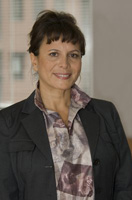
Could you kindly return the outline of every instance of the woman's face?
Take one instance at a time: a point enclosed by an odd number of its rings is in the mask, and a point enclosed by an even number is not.
[[[39,54],[40,55],[36,56],[32,53],[30,54],[33,67],[33,68],[37,73],[38,71],[39,77],[40,87],[44,89],[54,90],[52,89],[66,90],[70,88],[74,84],[78,77],[80,73],[81,69],[81,54],[79,46],[79,44],[75,44],[64,42],[62,42],[60,38],[58,41],[54,41],[50,43],[52,44],[46,44],[47,40],[44,40],[41,45],[39,50]]]

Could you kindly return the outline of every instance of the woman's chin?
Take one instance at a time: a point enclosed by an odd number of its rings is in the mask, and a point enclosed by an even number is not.
[[[54,89],[63,90],[68,90],[72,87],[74,83],[61,83],[57,84],[55,84],[51,87]]]

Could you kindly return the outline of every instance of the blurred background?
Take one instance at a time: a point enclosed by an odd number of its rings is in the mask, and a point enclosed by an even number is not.
[[[75,16],[82,31],[86,38],[86,55],[83,59],[81,78],[78,83],[83,90],[92,97],[108,100],[114,103],[118,110],[127,136],[130,146],[132,145],[132,67],[132,0],[66,0],[0,0],[0,108],[6,107],[16,102],[28,97],[31,92],[35,89],[36,83],[32,75],[31,65],[28,52],[27,53],[28,45],[28,34],[39,12],[45,9],[56,9],[54,10],[69,12]]]

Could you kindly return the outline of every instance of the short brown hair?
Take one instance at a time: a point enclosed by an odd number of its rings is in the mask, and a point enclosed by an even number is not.
[[[35,23],[34,24],[30,33],[29,34],[30,41],[29,44],[29,50],[28,48],[29,53],[34,53],[34,55],[38,56],[39,54],[39,49],[42,42],[45,37],[47,38],[47,44],[49,44],[53,41],[55,41],[59,40],[60,37],[62,37],[62,42],[70,42],[74,44],[78,43],[80,46],[80,50],[82,55],[86,54],[85,53],[85,38],[79,27],[77,25],[76,18],[75,20],[74,16],[68,13],[62,12],[53,11],[49,10],[45,10],[39,13]]]

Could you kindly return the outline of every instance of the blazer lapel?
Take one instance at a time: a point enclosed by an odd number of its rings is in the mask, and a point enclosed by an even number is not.
[[[82,109],[79,111],[79,115],[82,122],[82,124],[86,133],[88,140],[89,145],[90,147],[92,159],[93,159],[95,150],[96,148],[97,143],[99,135],[99,119],[98,115],[89,111],[85,109]]]
[[[38,148],[49,162],[49,165],[52,165],[52,157],[50,149],[50,146],[47,133],[45,124],[42,112],[37,108],[34,108],[36,109],[25,118],[22,121],[22,123],[27,132],[29,136],[36,145]]]

